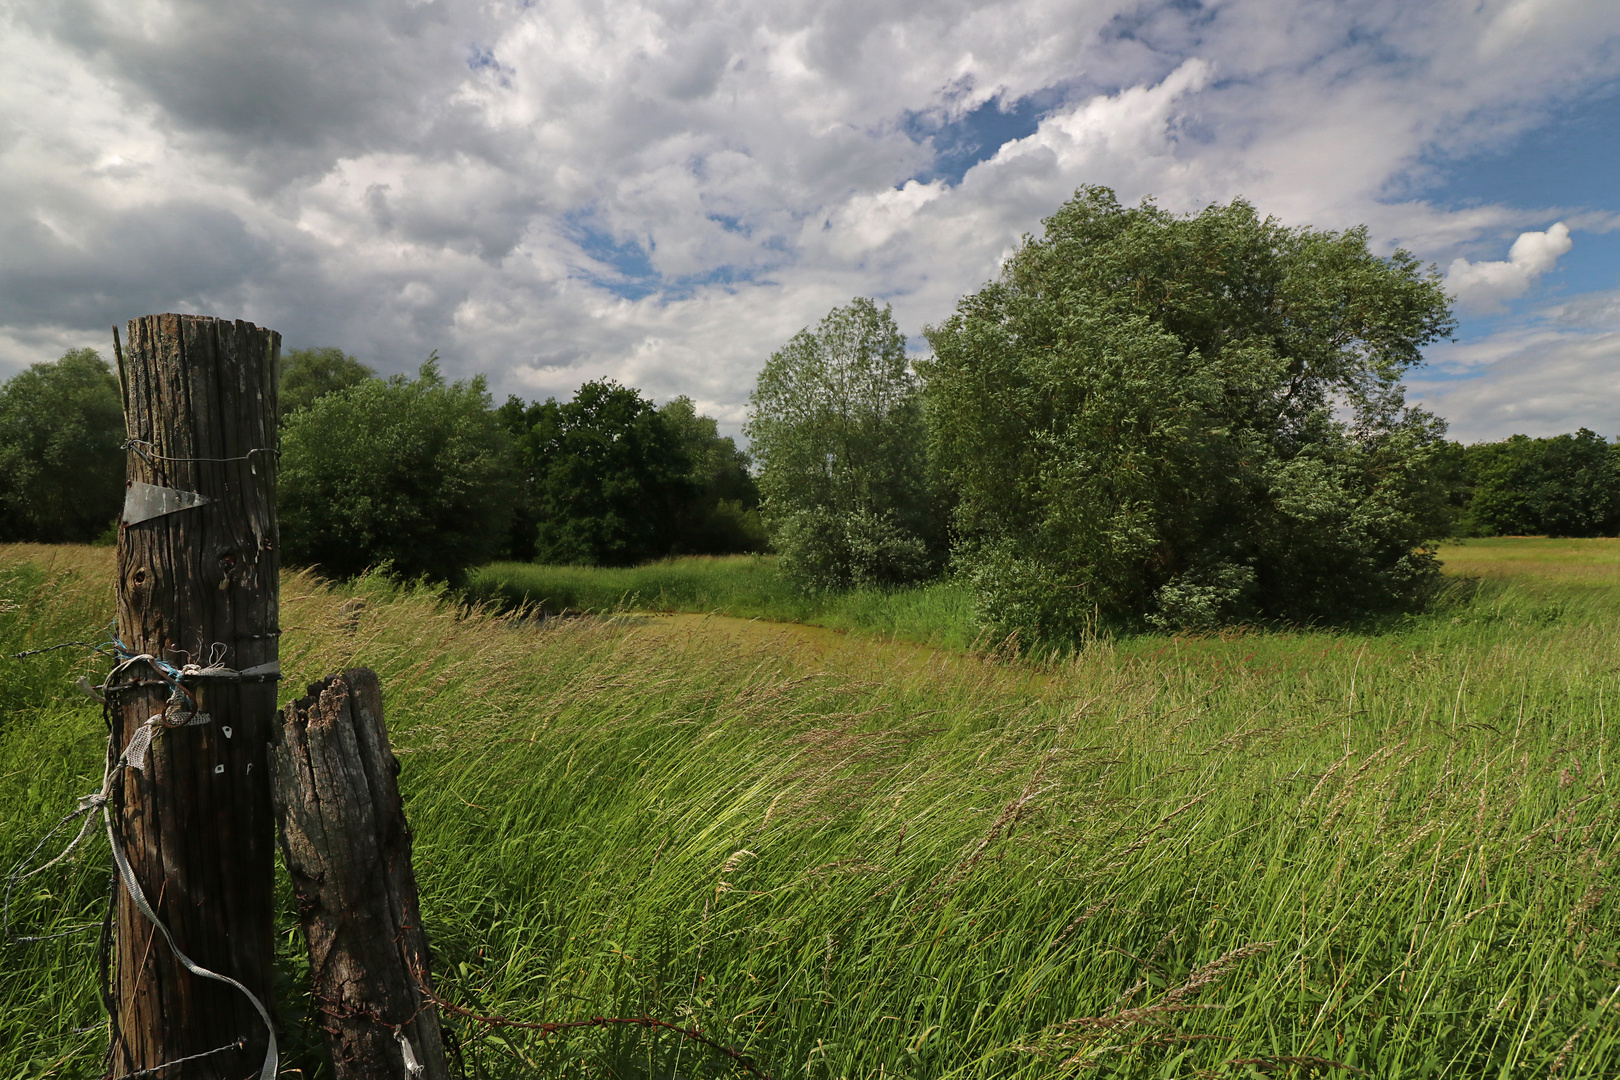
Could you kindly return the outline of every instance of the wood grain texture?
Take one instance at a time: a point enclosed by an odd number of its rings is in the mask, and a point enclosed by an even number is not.
[[[280,742],[272,750],[275,804],[283,855],[293,881],[310,954],[313,986],[337,1080],[408,1080],[395,1028],[409,1041],[426,1080],[447,1080],[448,1072],[437,1010],[423,999],[415,978],[429,979],[428,947],[421,925],[409,830],[397,784],[399,765],[387,742],[380,685],[371,670],[354,669],[309,686],[309,695],[284,707]]]
[[[149,653],[175,664],[219,662],[238,671],[278,659],[279,552],[275,508],[275,454],[252,452],[276,447],[278,334],[244,322],[167,313],[130,320],[119,366],[129,435],[165,458],[234,460],[163,460],[130,452],[127,479],[206,495],[207,504],[122,527],[118,544],[118,634],[132,653]],[[145,771],[125,770],[113,802],[129,860],[148,897],[184,952],[199,964],[236,979],[272,1004],[274,840],[267,747],[275,727],[277,684],[213,682],[195,690],[212,723],[168,731],[154,743]],[[243,1048],[162,1069],[162,1080],[210,1080],[256,1074],[264,1055],[266,1029],[246,997],[226,986],[188,974],[121,888],[116,909],[116,1026],[112,1076],[120,1076],[243,1039]],[[114,755],[168,699],[162,687],[141,685],[113,695]],[[139,667],[129,677],[150,680],[151,672]]]

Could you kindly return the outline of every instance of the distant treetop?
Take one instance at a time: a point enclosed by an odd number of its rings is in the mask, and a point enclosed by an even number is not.
[[[279,395],[280,414],[284,418],[309,407],[319,398],[376,377],[373,369],[335,347],[293,349],[282,356]]]

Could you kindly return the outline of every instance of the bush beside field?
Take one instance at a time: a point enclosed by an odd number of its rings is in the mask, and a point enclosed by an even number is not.
[[[526,620],[473,612],[442,594],[368,578],[341,588],[289,574],[282,593],[284,696],[329,670],[366,663],[382,676],[441,992],[481,1013],[536,1020],[644,1013],[688,1025],[751,1055],[776,1078],[1343,1075],[1352,1067],[1378,1077],[1620,1074],[1620,1031],[1613,1022],[1620,910],[1611,891],[1620,815],[1606,788],[1618,746],[1606,718],[1620,691],[1620,597],[1613,586],[1484,581],[1396,632],[1139,636],[1042,664],[907,647],[851,633],[840,648],[798,647],[787,630],[728,637],[704,620]],[[95,947],[109,864],[104,844],[19,892],[14,913],[33,932],[93,927],[57,942],[0,946],[0,1076],[98,1077],[107,1034],[96,993]],[[99,777],[104,740],[99,711],[70,687],[106,664],[68,650],[0,664],[0,859],[12,866]],[[660,1078],[741,1075],[722,1058],[662,1033],[594,1030],[545,1038],[454,1023],[471,1076]],[[91,548],[0,552],[0,650],[92,637],[112,613],[110,552]],[[325,1077],[289,890],[282,889],[280,1002],[294,1068]]]

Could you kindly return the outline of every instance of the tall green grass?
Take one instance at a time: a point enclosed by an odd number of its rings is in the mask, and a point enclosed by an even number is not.
[[[606,614],[630,610],[660,613],[707,613],[874,633],[903,640],[956,648],[970,647],[978,639],[968,588],[948,581],[913,588],[858,589],[840,593],[805,594],[778,574],[775,556],[741,555],[712,557],[677,557],[629,568],[554,566],[523,563],[495,563],[478,569],[469,576],[468,592],[475,600],[510,608],[522,606],[553,614],[576,613]]]
[[[1611,592],[1520,582],[1460,589],[1445,609],[1379,634],[1308,632],[1120,640],[1043,664],[896,646],[852,635],[835,648],[694,618],[674,626],[592,618],[531,623],[471,613],[431,593],[369,580],[341,589],[294,576],[282,596],[288,690],[326,670],[367,663],[383,678],[441,993],[479,1011],[538,1021],[642,1013],[699,1027],[783,1077],[1307,1076],[1611,1076],[1620,1073],[1620,921],[1611,883],[1620,823],[1606,780],[1615,765],[1620,602]],[[100,720],[58,692],[76,662],[56,659],[12,685],[0,741],[0,857],[16,859],[95,777]],[[91,936],[0,951],[0,1076],[90,1076],[100,1072]],[[726,1060],[671,1035],[626,1028],[543,1038],[453,1022],[470,1075],[669,1078],[738,1074]],[[104,583],[29,571],[2,581],[1,648],[85,633],[107,614]],[[46,927],[96,919],[106,878],[103,850],[31,893],[27,917]],[[325,1074],[296,983],[298,941],[286,909],[284,1010],[305,1076]]]

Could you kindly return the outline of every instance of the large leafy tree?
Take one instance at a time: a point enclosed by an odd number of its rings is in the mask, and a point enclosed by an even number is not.
[[[880,309],[870,298],[855,298],[849,305],[832,310],[814,329],[804,328],[766,362],[751,398],[747,432],[760,467],[761,510],[787,575],[813,588],[901,582],[923,577],[935,568],[942,535],[927,477],[926,444],[919,385],[906,357],[905,344],[887,305]]]
[[[431,358],[415,378],[369,379],[321,396],[287,418],[283,431],[278,505],[284,546],[289,560],[315,565],[332,575],[347,576],[387,562],[398,575],[457,581],[465,570],[493,555],[511,517],[515,487],[508,436],[494,413],[482,376],[467,382],[447,382]]]
[[[12,378],[0,392],[0,534],[10,539],[50,542],[89,541],[105,531],[120,513],[125,475],[125,455],[121,448],[125,433],[119,384],[109,365],[91,348],[70,350],[57,361],[36,364]]]
[[[935,354],[924,366],[933,452],[958,492],[959,560],[977,586],[981,615],[1000,629],[1050,637],[1077,635],[1097,619],[1195,628],[1266,617],[1304,622],[1411,604],[1433,583],[1437,564],[1424,543],[1443,532],[1445,489],[1432,466],[1443,450],[1443,423],[1404,403],[1401,378],[1421,360],[1420,348],[1454,326],[1440,281],[1402,250],[1385,259],[1370,253],[1364,228],[1338,232],[1285,227],[1240,200],[1181,218],[1148,203],[1125,209],[1105,187],[1085,188],[1046,222],[1043,238],[1027,237],[996,280],[961,301],[951,319],[926,331]]]
[[[503,421],[519,435],[519,459],[530,483],[530,519],[534,524],[533,558],[550,564],[629,565],[670,554],[675,544],[682,515],[697,494],[692,465],[679,438],[652,403],[635,390],[607,379],[585,383],[570,402],[551,400],[526,407],[513,398],[502,408]]]

